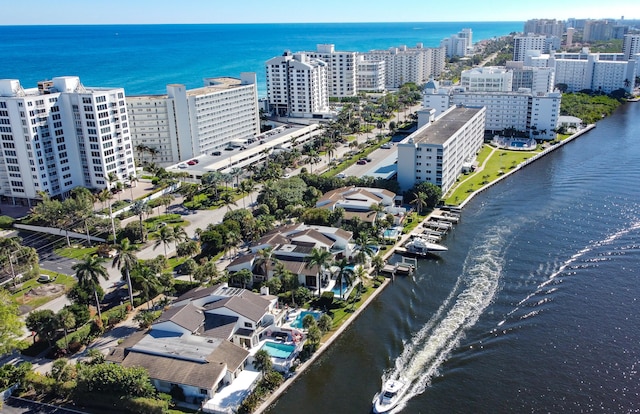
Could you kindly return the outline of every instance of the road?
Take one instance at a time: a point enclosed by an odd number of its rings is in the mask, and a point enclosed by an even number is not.
[[[10,397],[5,401],[1,411],[7,414],[75,414],[88,414],[78,410],[68,409],[47,404],[38,403],[20,398]]]

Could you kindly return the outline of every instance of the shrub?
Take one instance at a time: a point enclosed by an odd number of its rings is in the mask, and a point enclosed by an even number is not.
[[[168,401],[162,399],[158,399],[141,397],[137,397],[126,400],[125,406],[127,410],[133,413],[148,414],[163,414],[168,412],[169,406]]]
[[[8,216],[3,216],[0,216],[0,228],[8,229],[12,227],[12,226],[15,221],[14,219]]]

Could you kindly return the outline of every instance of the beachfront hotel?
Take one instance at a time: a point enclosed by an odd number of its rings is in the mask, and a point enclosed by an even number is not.
[[[267,98],[270,112],[276,116],[283,117],[312,118],[321,119],[329,115],[329,107],[328,64],[324,61],[310,56],[305,53],[292,53],[287,51],[283,55],[269,59],[266,63]]]
[[[419,182],[429,182],[439,186],[444,194],[453,186],[457,178],[462,172],[464,166],[473,163],[484,142],[485,119],[486,109],[482,107],[473,107],[453,106],[436,118],[436,110],[427,108],[419,111],[418,129],[398,144],[397,179],[401,189],[408,190]]]
[[[114,173],[121,182],[136,174],[126,106],[124,88],[85,87],[76,76],[65,76],[38,83],[37,87],[24,89],[18,79],[0,79],[0,136],[2,144],[2,152],[0,156],[0,196],[3,202],[17,203],[28,205],[41,198],[37,193],[42,191],[53,197],[66,197],[71,189],[80,186],[92,189],[102,189],[108,187],[107,175]]]
[[[377,92],[381,92],[385,91],[385,82],[386,76],[385,61],[371,61],[365,60],[363,56],[359,54],[356,64],[357,68],[356,75],[356,87],[357,91]]]
[[[131,134],[137,158],[141,163],[154,162],[162,166],[166,166],[223,148],[236,141],[245,141],[260,134],[260,123],[258,106],[256,76],[254,72],[240,73],[240,78],[222,77],[205,79],[205,87],[188,90],[183,84],[167,84],[167,94],[134,96],[128,98],[128,107],[130,118]]]
[[[447,57],[467,56],[473,54],[472,29],[468,28],[464,28],[460,32],[442,40],[440,46],[445,48]]]

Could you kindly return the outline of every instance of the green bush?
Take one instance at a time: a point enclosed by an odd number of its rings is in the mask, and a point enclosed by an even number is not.
[[[11,228],[13,224],[15,221],[14,219],[8,216],[3,215],[1,216],[0,217],[0,228],[7,229]]]
[[[118,323],[126,319],[128,313],[127,309],[129,305],[128,303],[119,305],[109,310],[102,313],[102,321],[104,326],[113,326]]]
[[[173,288],[175,292],[176,295],[179,296],[196,287],[200,286],[200,282],[192,282],[176,279],[174,282]]]
[[[79,329],[74,332],[68,334],[65,340],[64,336],[56,341],[56,349],[63,350],[67,348],[67,339],[70,345],[75,343],[82,344],[88,344],[93,337],[92,333],[92,329],[93,323],[89,323],[79,328]]]
[[[148,398],[141,397],[137,397],[126,400],[125,405],[126,409],[132,413],[147,414],[163,414],[168,412],[169,406],[168,401],[160,399]]]

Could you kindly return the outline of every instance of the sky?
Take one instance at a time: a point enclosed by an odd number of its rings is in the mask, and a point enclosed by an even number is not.
[[[110,0],[0,0],[3,9],[0,15],[0,25],[108,24],[214,23],[297,23],[320,22],[418,22],[523,21],[534,18],[553,18],[564,20],[570,17],[581,18],[613,18],[640,19],[640,7],[637,0],[537,0],[528,4],[523,1],[505,0],[480,1],[472,0],[437,1],[431,0],[322,0],[316,1],[290,0]]]

